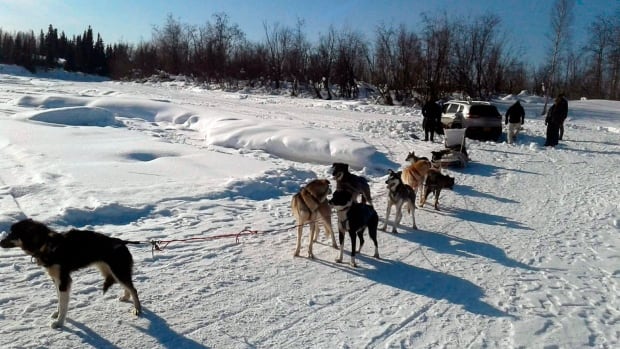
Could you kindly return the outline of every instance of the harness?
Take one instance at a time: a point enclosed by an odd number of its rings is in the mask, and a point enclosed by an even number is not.
[[[317,203],[317,207],[319,206],[327,200],[327,195],[324,195],[324,197],[322,200],[318,200],[316,196],[314,196],[312,192],[303,188],[304,189],[300,190],[297,194],[301,200],[304,206],[306,211],[313,213],[314,211],[310,209],[310,208],[304,197],[304,195],[302,195],[302,191],[306,190],[306,193],[312,198],[315,203]]]

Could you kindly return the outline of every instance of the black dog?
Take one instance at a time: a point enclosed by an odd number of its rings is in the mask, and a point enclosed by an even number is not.
[[[50,229],[45,225],[30,219],[26,219],[12,225],[10,234],[0,241],[0,247],[5,248],[20,247],[26,254],[30,255],[36,260],[37,264],[43,266],[51,277],[57,289],[58,297],[58,309],[52,316],[57,320],[52,323],[53,328],[62,327],[66,318],[72,279],[69,273],[93,264],[97,266],[104,277],[103,290],[104,294],[115,282],[119,282],[124,288],[124,294],[120,299],[125,301],[132,297],[134,306],[133,313],[138,316],[141,311],[141,307],[137,292],[132,282],[132,274],[133,260],[126,244],[138,242],[120,240],[92,231],[71,230],[61,234]]]
[[[368,227],[369,237],[373,240],[375,247],[374,257],[379,258],[377,238],[378,215],[372,206],[365,204],[355,202],[350,192],[343,190],[336,190],[329,202],[337,210],[339,237],[340,247],[339,256],[335,261],[339,263],[342,262],[343,256],[345,232],[348,231],[351,241],[351,266],[356,267],[355,259],[356,249],[356,234],[360,241],[359,251],[361,254],[361,249],[364,243],[363,234],[364,230]]]
[[[434,205],[435,210],[439,210],[438,206],[439,196],[442,189],[452,189],[455,182],[455,178],[445,175],[444,175],[437,171],[429,171],[425,184],[425,188],[422,200],[420,207],[423,207],[430,192],[434,193],[435,200]]]
[[[349,165],[344,163],[333,163],[332,168],[332,174],[337,183],[336,190],[344,190],[350,192],[357,202],[358,195],[362,195],[362,203],[367,203],[372,206],[372,200],[370,192],[370,188],[367,179],[363,177],[355,175],[349,172]]]

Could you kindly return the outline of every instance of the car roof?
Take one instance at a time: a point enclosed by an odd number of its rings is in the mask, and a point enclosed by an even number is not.
[[[452,100],[445,103],[454,103],[472,105],[491,105],[491,103],[486,101],[466,101],[456,100]]]

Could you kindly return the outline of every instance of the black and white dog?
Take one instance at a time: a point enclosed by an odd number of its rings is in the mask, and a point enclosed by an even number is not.
[[[386,231],[388,223],[388,219],[390,215],[391,207],[394,206],[396,211],[394,220],[392,226],[392,232],[398,234],[397,227],[400,223],[402,216],[402,209],[405,204],[407,204],[409,213],[411,213],[413,222],[412,229],[417,229],[415,221],[415,210],[416,192],[409,186],[404,184],[401,179],[402,171],[395,172],[389,168],[388,173],[388,179],[384,182],[387,184],[388,192],[388,196],[387,209],[385,217],[385,223],[381,230]]]
[[[135,288],[132,281],[133,258],[126,245],[130,243],[139,243],[109,237],[100,233],[89,231],[73,230],[63,233],[55,232],[42,223],[28,219],[12,224],[10,233],[0,241],[0,247],[5,248],[19,247],[27,254],[33,257],[39,265],[43,266],[52,279],[57,289],[58,299],[58,309],[51,316],[56,319],[52,324],[53,329],[62,327],[66,318],[69,300],[69,296],[72,280],[70,274],[74,271],[92,265],[96,265],[104,276],[103,290],[104,294],[116,281],[124,287],[124,294],[120,299],[126,302],[131,297],[134,305],[133,314],[138,316],[141,311],[141,305]]]
[[[365,204],[356,202],[350,192],[343,190],[336,190],[329,202],[337,211],[340,248],[339,255],[335,262],[341,263],[343,258],[345,232],[348,232],[351,240],[351,266],[356,267],[355,259],[356,249],[356,234],[360,241],[358,253],[361,253],[361,249],[364,243],[363,232],[367,228],[371,239],[373,240],[375,247],[374,257],[379,258],[377,238],[378,217],[377,213],[372,206]]]
[[[333,163],[332,168],[332,174],[337,183],[336,190],[344,190],[350,192],[356,201],[358,196],[362,195],[362,203],[367,203],[372,206],[372,201],[369,184],[367,179],[349,172],[349,165],[344,163]]]

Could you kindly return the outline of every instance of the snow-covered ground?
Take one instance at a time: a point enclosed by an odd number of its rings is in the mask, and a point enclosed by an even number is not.
[[[62,330],[50,329],[50,315],[56,308],[56,293],[49,277],[20,250],[0,250],[0,346],[4,348],[577,348],[617,348],[620,344],[620,102],[570,100],[565,139],[556,149],[543,148],[545,130],[540,99],[519,95],[494,101],[503,113],[517,97],[526,103],[526,123],[516,145],[467,140],[471,162],[467,168],[444,170],[457,179],[454,191],[443,191],[438,212],[429,205],[416,211],[417,230],[410,229],[411,218],[405,215],[398,235],[379,232],[380,260],[371,257],[373,247],[367,244],[358,259],[358,268],[334,262],[337,254],[323,233],[314,248],[315,259],[306,258],[307,228],[301,257],[293,257],[296,226],[289,207],[291,197],[302,185],[315,178],[330,178],[330,164],[337,161],[351,163],[355,173],[368,177],[380,221],[385,220],[387,168],[403,168],[408,151],[427,156],[443,144],[418,141],[410,135],[422,135],[419,109],[380,106],[364,101],[327,101],[262,94],[210,91],[179,83],[141,84],[99,81],[51,73],[33,76],[14,67],[0,65],[0,231],[7,231],[12,223],[27,216],[45,222],[56,230],[91,229],[123,239],[144,241],[143,246],[130,246],[135,262],[135,281],[145,312],[138,318],[131,316],[129,303],[118,302],[118,285],[102,296],[102,278],[94,268],[75,273],[67,323]],[[162,240],[163,251],[153,251],[149,242]]]

